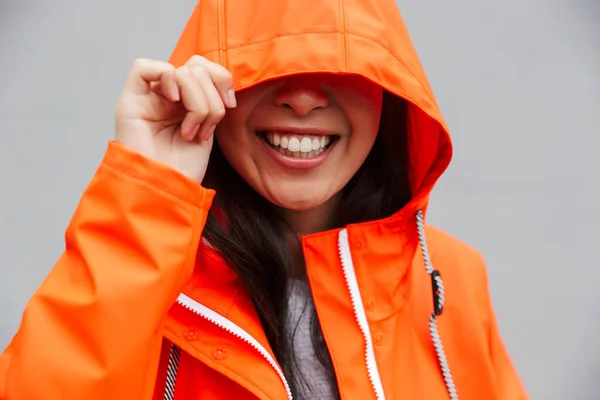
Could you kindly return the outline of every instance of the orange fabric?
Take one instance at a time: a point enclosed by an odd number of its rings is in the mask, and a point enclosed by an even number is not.
[[[173,303],[180,291],[233,321],[270,349],[249,297],[237,278],[210,249],[198,244],[214,194],[164,166],[137,155],[111,142],[103,161],[82,198],[66,233],[66,250],[27,306],[19,331],[0,359],[0,400],[163,399],[170,341],[183,349],[176,386],[176,400],[249,399],[286,399],[285,387],[273,369],[251,346]],[[178,67],[195,53],[225,65],[233,74],[237,90],[293,73],[324,72],[362,75],[408,101],[412,182],[415,197],[405,208],[390,218],[347,227],[352,257],[375,348],[376,359],[387,399],[448,399],[426,323],[432,310],[431,283],[416,243],[415,212],[426,208],[432,187],[451,161],[452,149],[448,131],[393,0],[202,0],[197,6],[170,60]],[[426,227],[433,265],[443,274],[446,291],[445,311],[437,322],[461,399],[516,400],[528,399],[502,344],[490,300],[484,263],[478,252],[437,229]],[[375,399],[364,362],[364,339],[356,323],[337,252],[337,230],[302,238],[308,273],[323,331],[331,353],[343,399]]]

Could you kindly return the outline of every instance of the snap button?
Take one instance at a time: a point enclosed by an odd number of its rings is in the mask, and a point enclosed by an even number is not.
[[[383,344],[384,340],[384,338],[382,334],[376,334],[375,337],[375,344],[381,346]]]
[[[360,240],[356,240],[354,243],[354,247],[357,249],[358,249],[362,248],[363,244],[364,243]]]
[[[375,303],[373,299],[368,299],[366,303],[366,306],[367,310],[370,310],[374,308],[375,304]]]
[[[212,358],[216,360],[222,360],[226,358],[227,357],[227,353],[225,349],[221,347],[216,347],[211,353]]]
[[[198,337],[198,333],[197,331],[193,329],[190,329],[185,332],[184,337],[187,341],[193,341],[197,339]]]

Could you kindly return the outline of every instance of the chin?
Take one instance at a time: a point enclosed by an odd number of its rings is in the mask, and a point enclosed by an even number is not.
[[[320,206],[327,202],[332,196],[332,195],[324,193],[317,193],[304,190],[294,189],[296,190],[285,190],[270,191],[262,195],[272,203],[279,207],[289,210],[298,211],[306,211]]]
[[[309,210],[324,204],[326,200],[306,198],[305,197],[284,196],[276,198],[267,199],[277,206],[288,210],[297,211],[304,211]]]
[[[343,185],[336,185],[329,180],[318,179],[318,177],[313,177],[302,179],[283,179],[280,176],[269,179],[264,179],[258,185],[251,185],[261,196],[276,206],[287,210],[300,212],[309,210],[320,207],[326,204],[332,204],[332,200],[337,197],[338,192],[343,188]]]

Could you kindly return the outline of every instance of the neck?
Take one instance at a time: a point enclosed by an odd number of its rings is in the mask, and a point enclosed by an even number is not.
[[[324,203],[316,207],[306,210],[300,210],[278,209],[281,215],[289,225],[291,229],[287,234],[287,241],[291,251],[294,262],[292,274],[295,278],[306,278],[304,259],[300,238],[303,236],[323,231],[332,228],[331,223],[332,219],[331,217],[340,197],[336,195]]]
[[[306,279],[306,274],[304,256],[300,239],[304,236],[323,231],[332,228],[331,223],[334,211],[340,199],[340,194],[338,194],[316,207],[305,210],[294,210],[278,208],[278,212],[287,223],[291,229],[286,234],[286,239],[292,256],[293,262],[291,273],[292,277],[299,279]]]
[[[326,230],[332,228],[331,223],[333,212],[339,200],[339,195],[336,195],[328,200],[324,203],[307,210],[298,210],[280,209],[281,215],[293,230],[292,234],[296,240],[301,237]]]

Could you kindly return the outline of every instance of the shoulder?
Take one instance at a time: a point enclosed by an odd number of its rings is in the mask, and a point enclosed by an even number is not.
[[[484,268],[484,258],[480,251],[469,244],[454,236],[438,228],[428,224],[425,229],[430,256],[437,259],[445,263],[450,262],[460,262],[464,267],[471,268]]]
[[[485,260],[481,252],[469,244],[456,237],[433,226],[427,224],[426,229],[426,235],[429,252],[434,268],[438,270],[444,277],[444,281],[451,280],[461,283],[477,287],[487,290],[487,272]]]

